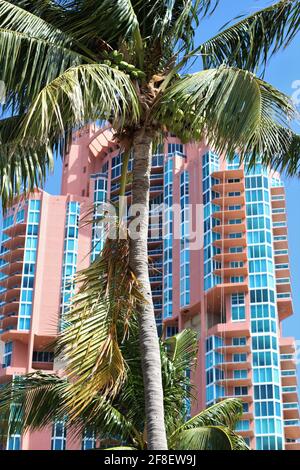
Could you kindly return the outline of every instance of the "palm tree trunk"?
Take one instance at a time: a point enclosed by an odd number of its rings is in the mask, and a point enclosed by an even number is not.
[[[148,264],[148,234],[150,179],[152,156],[152,135],[144,131],[135,135],[133,142],[134,160],[132,190],[132,203],[140,205],[142,209],[139,218],[139,236],[134,240],[131,236],[130,255],[130,264],[140,284],[146,302],[139,306],[139,332],[145,395],[145,404],[148,450],[167,450],[167,443],[164,419],[164,410],[160,352],[149,277]]]

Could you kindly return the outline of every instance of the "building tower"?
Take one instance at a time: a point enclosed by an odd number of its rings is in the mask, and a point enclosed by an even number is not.
[[[185,328],[194,328],[199,334],[199,350],[198,365],[193,380],[197,388],[197,401],[191,404],[191,414],[226,397],[237,396],[243,400],[244,413],[238,429],[253,449],[300,449],[300,428],[294,338],[282,338],[282,321],[293,313],[288,251],[287,227],[284,188],[278,174],[263,168],[260,164],[250,171],[236,159],[231,161],[219,156],[203,143],[184,144],[170,134],[152,156],[149,239],[150,277],[158,330],[168,337]],[[75,133],[64,157],[61,196],[52,196],[38,190],[26,200],[16,200],[4,219],[0,261],[1,305],[0,310],[2,329],[0,335],[3,347],[3,354],[0,382],[4,383],[16,376],[39,369],[51,371],[58,367],[46,345],[59,333],[72,293],[72,276],[96,257],[103,242],[95,225],[79,225],[80,217],[100,202],[117,202],[122,165],[122,154],[109,126],[101,122]],[[10,437],[6,448],[39,449],[92,448],[95,442],[89,435],[73,441],[66,433],[64,423],[55,423],[53,427],[42,432]],[[131,201],[130,177],[126,189],[129,206]],[[132,171],[132,159],[128,165],[128,173]]]

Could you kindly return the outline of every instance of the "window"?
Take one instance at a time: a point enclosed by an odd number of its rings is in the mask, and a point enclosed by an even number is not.
[[[4,346],[3,363],[3,368],[5,368],[11,366],[12,356],[13,347],[13,343],[11,340],[10,342],[6,342]]]
[[[21,437],[19,434],[15,434],[10,436],[9,435],[7,442],[7,450],[21,450]]]
[[[90,450],[94,449],[96,444],[96,440],[94,432],[90,430],[85,430],[84,433],[82,441],[82,450]]]
[[[241,363],[242,362],[246,362],[247,360],[247,354],[243,353],[236,353],[234,354],[233,355],[233,362]]]
[[[65,450],[66,448],[66,429],[65,422],[63,421],[58,421],[54,423],[52,431],[51,446],[51,450]]]
[[[233,283],[243,283],[244,281],[244,277],[242,276],[235,276],[230,278],[232,284]]]
[[[248,395],[248,387],[234,387],[234,395],[237,396],[244,396]]]
[[[230,253],[242,253],[243,251],[243,247],[231,247],[230,249]]]
[[[41,351],[34,351],[32,360],[33,362],[52,363],[54,360],[54,354],[53,352]]]
[[[248,378],[248,374],[247,370],[241,369],[243,370],[236,370],[232,371],[235,373],[233,375],[234,379],[246,379]]]
[[[166,338],[170,338],[177,335],[178,333],[178,327],[176,326],[168,326],[166,330]]]
[[[246,346],[247,342],[247,341],[246,337],[236,337],[232,338],[232,345],[237,346]]]
[[[179,153],[181,155],[185,154],[184,153],[184,148],[183,144],[174,143],[170,143],[169,145],[168,143],[168,154],[172,154]]]
[[[249,411],[249,404],[244,402],[243,401],[242,407],[243,405],[243,413],[248,413]]]
[[[242,223],[242,219],[232,219],[229,221],[229,225],[238,225]]]
[[[242,268],[244,266],[244,262],[242,261],[238,262],[231,262],[230,264],[230,268]]]
[[[241,233],[231,233],[229,236],[230,239],[239,239],[243,237],[243,234]]]
[[[232,321],[244,321],[246,318],[245,297],[243,293],[238,293],[236,294],[232,294],[231,299],[231,305],[232,305],[231,309]]]
[[[248,420],[242,420],[238,422],[235,429],[237,431],[248,431],[250,428],[250,421]]]

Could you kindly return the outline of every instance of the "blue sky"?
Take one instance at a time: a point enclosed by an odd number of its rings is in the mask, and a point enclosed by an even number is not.
[[[290,251],[290,255],[293,286],[294,308],[295,315],[284,322],[283,332],[287,336],[291,335],[300,341],[300,213],[299,209],[300,199],[300,180],[294,179],[285,180],[286,187]],[[300,63],[299,59],[300,41],[300,33],[289,48],[272,58],[269,64],[265,78],[275,86],[289,95],[293,94],[292,83],[297,80],[300,80]],[[197,36],[197,42],[204,40],[215,34],[226,22],[242,13],[251,13],[260,8],[275,2],[263,0],[220,0],[220,5],[212,17],[203,21],[199,29]],[[62,165],[58,158],[56,165],[54,174],[49,176],[45,189],[52,194],[57,194],[60,190],[60,178]],[[300,125],[296,125],[296,130],[300,133]]]

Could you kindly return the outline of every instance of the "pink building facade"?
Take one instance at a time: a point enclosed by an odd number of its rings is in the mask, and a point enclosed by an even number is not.
[[[192,379],[197,388],[197,401],[187,404],[188,413],[192,414],[226,397],[239,396],[244,404],[244,413],[238,431],[253,449],[300,449],[300,427],[294,338],[282,338],[282,321],[293,313],[289,262],[284,188],[278,174],[267,171],[260,165],[249,171],[236,160],[230,161],[218,156],[203,144],[183,144],[170,135],[155,152],[152,161],[149,233],[150,276],[158,331],[169,337],[184,328],[194,328],[199,334],[199,353],[197,369]],[[88,265],[101,250],[102,239],[95,225],[80,225],[79,220],[97,204],[108,201],[117,202],[122,164],[122,155],[109,127],[102,123],[76,132],[64,158],[61,195],[54,196],[38,191],[25,200],[17,200],[5,217],[0,258],[2,365],[0,372],[0,383],[4,383],[16,376],[35,370],[55,370],[59,367],[47,346],[57,334],[72,295],[70,280],[77,270]],[[95,443],[91,436],[84,436],[75,442],[68,436],[63,423],[55,423],[52,429],[20,436],[10,436],[6,448],[39,449],[91,449]],[[129,182],[126,188],[129,206],[131,201],[131,190]],[[131,160],[127,172],[133,170]]]

